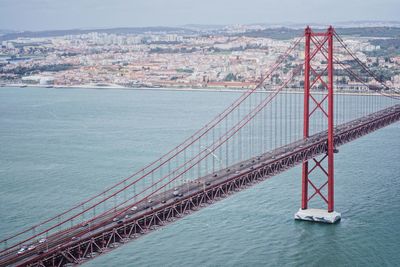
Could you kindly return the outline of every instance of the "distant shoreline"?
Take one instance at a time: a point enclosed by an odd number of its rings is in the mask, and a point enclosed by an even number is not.
[[[91,85],[63,86],[48,86],[42,85],[20,84],[1,84],[0,88],[27,88],[50,89],[80,89],[103,90],[123,90],[154,91],[181,91],[194,92],[192,91],[201,92],[229,92],[242,93],[252,89],[250,88],[228,88],[208,87],[204,88],[182,87],[183,88],[177,87],[125,87],[116,85],[102,86]],[[381,95],[378,93],[352,92],[340,91],[336,91],[335,94],[340,95]],[[283,93],[287,93],[302,94],[304,91],[297,89],[293,89],[289,91],[283,91]],[[398,96],[390,93],[384,93],[388,96]],[[274,92],[271,90],[261,91],[264,92]],[[315,92],[316,94],[320,94],[322,92]]]

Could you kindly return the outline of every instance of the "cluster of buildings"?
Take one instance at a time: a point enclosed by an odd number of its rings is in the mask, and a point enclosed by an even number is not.
[[[47,86],[107,86],[144,87],[227,88],[250,88],[260,81],[279,56],[283,54],[293,42],[293,40],[278,40],[266,38],[239,37],[227,34],[215,35],[166,33],[118,34],[91,32],[91,33],[47,38],[22,38],[2,42],[0,50],[0,84],[25,84]],[[377,62],[385,68],[399,68],[400,57],[395,57],[389,60],[368,57],[366,52],[375,50],[380,48],[369,43],[367,39],[347,39],[347,44],[364,61],[373,64]],[[292,70],[303,63],[303,47],[299,47],[283,65],[267,82],[272,85],[278,84],[287,77]],[[337,77],[343,89],[364,90],[365,86],[349,79],[348,76]],[[395,75],[386,83],[400,89],[400,75]],[[302,87],[300,74],[288,86],[295,88]],[[344,62],[351,59],[338,51],[340,59]],[[321,65],[325,59],[321,58]]]

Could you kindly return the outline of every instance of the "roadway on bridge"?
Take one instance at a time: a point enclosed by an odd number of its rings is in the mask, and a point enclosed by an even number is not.
[[[33,248],[22,253],[18,253],[19,248],[7,252],[0,256],[0,266],[13,265],[24,265],[24,263],[44,254],[61,249],[61,247],[70,247],[79,242],[88,239],[101,233],[107,229],[118,227],[122,224],[142,218],[151,210],[168,206],[179,201],[186,196],[194,194],[208,189],[220,183],[249,172],[283,158],[290,154],[296,153],[320,143],[326,141],[326,132],[322,132],[312,136],[307,139],[303,139],[282,147],[247,160],[240,162],[229,167],[203,177],[189,181],[179,186],[145,199],[134,207],[116,217],[124,208],[118,209],[111,213],[105,215],[96,219],[89,224],[84,223],[76,225],[69,229],[62,230],[47,237],[45,243],[39,243],[39,239],[24,246]],[[335,137],[358,126],[391,114],[400,114],[400,104],[375,113],[371,114],[362,118],[335,127]]]

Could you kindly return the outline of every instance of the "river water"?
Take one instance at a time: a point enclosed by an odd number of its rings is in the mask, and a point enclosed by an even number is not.
[[[398,266],[400,259],[400,124],[396,123],[342,147],[336,156],[335,185],[336,210],[342,213],[342,221],[335,225],[328,225],[294,221],[293,216],[300,204],[300,168],[297,167],[217,203],[211,206],[87,263],[86,266],[339,266]],[[0,88],[0,238],[57,213],[130,174],[177,144],[207,122],[216,114],[238,97],[238,93],[214,92],[63,89],[39,88]]]

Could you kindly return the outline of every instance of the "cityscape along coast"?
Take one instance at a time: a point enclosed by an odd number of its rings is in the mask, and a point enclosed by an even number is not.
[[[303,33],[299,30],[286,28],[269,29],[259,25],[235,25],[216,29],[178,28],[153,28],[138,30],[134,32],[113,30],[103,31],[98,30],[54,33],[51,37],[40,33],[28,36],[21,34],[5,34],[1,36],[0,63],[0,85],[5,86],[28,86],[82,88],[118,88],[221,89],[235,90],[253,88],[263,77],[264,73],[289,46]],[[388,31],[397,31],[397,28],[380,27],[378,32],[368,33],[369,28],[358,28],[358,33],[345,28],[343,31],[348,32],[346,43],[370,68],[381,67],[375,74],[390,88],[400,88],[400,75],[398,68],[400,61],[398,51],[384,47],[390,45],[397,47],[400,38],[385,38]],[[367,79],[362,83],[349,77],[339,70],[335,73],[336,81],[336,90],[347,92],[360,92],[379,87],[379,83]],[[303,51],[299,49],[284,67],[268,79],[268,86],[274,87],[282,81],[293,69],[302,64]],[[351,57],[338,51],[338,58],[351,70],[355,65]],[[303,88],[302,79],[294,79],[288,86],[294,88]],[[275,31],[286,31],[291,34],[275,36]],[[324,59],[320,58],[320,64],[324,64]]]

